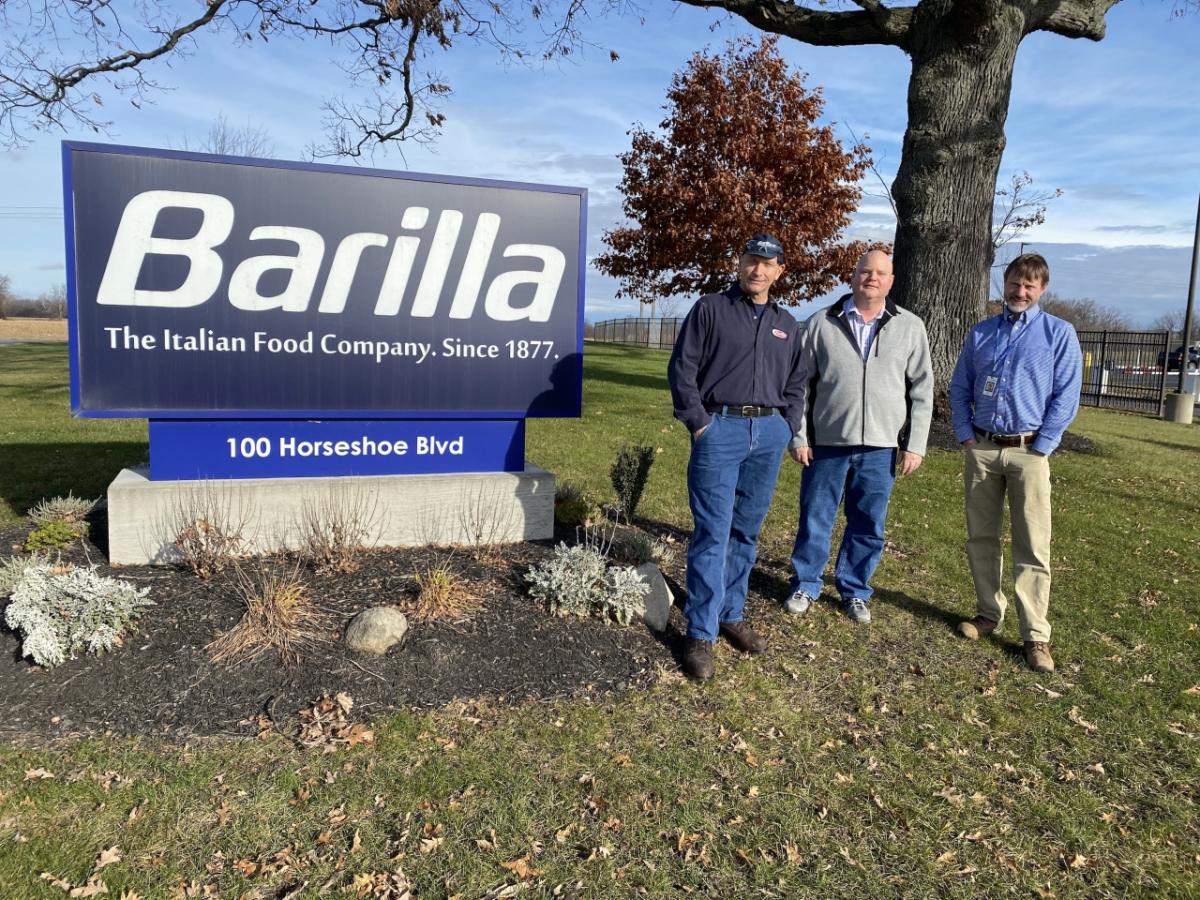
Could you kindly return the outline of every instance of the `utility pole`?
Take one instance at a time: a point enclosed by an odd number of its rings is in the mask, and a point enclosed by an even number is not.
[[[1194,304],[1198,278],[1200,278],[1200,200],[1198,200],[1196,223],[1192,262],[1184,324],[1178,386],[1177,393],[1167,395],[1167,399],[1164,417],[1170,421],[1182,424],[1191,424],[1193,418],[1194,398],[1192,394],[1185,392],[1186,376],[1189,362]],[[1170,350],[1168,342],[1167,356],[1169,361]]]

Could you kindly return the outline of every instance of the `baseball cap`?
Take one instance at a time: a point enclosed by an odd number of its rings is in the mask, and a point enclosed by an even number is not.
[[[784,255],[782,245],[777,238],[769,234],[760,234],[750,238],[745,247],[743,253],[766,258],[778,258],[779,262],[784,262]]]

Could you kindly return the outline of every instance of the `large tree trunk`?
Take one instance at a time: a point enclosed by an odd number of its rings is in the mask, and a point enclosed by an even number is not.
[[[1026,29],[1023,14],[1005,3],[956,3],[924,2],[916,10],[906,47],[913,63],[908,95],[908,122],[899,170],[892,188],[899,214],[894,253],[896,276],[893,297],[926,320],[938,390],[939,412],[944,414],[946,388],[965,335],[982,313],[980,274],[986,275],[992,260],[990,227],[995,186],[1005,141],[1004,130],[1016,52]]]

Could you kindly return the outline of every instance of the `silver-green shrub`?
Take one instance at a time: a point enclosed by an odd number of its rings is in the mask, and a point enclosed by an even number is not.
[[[34,567],[48,565],[49,557],[48,552],[35,552],[29,555],[11,557],[5,562],[0,564],[0,599],[7,597],[21,580],[27,570]]]
[[[22,652],[40,666],[51,667],[76,657],[80,651],[98,653],[114,649],[121,644],[121,635],[151,602],[145,598],[149,588],[136,588],[127,582],[99,575],[93,567],[64,570],[42,564],[26,568],[11,593],[11,600],[5,612],[7,625],[22,634]]]
[[[588,546],[559,543],[555,549],[553,557],[533,567],[526,577],[530,585],[530,594],[537,600],[546,604],[552,614],[563,616],[568,615],[610,617],[623,624],[629,624],[636,615],[643,613],[649,586],[634,569],[624,566],[610,566],[602,554]]]
[[[97,501],[75,497],[71,492],[65,497],[55,497],[48,500],[43,500],[30,510],[30,516],[37,524],[58,523],[67,524],[82,523]]]
[[[661,567],[670,565],[674,559],[674,551],[661,540],[638,529],[622,529],[613,540],[609,555],[612,559],[635,567],[647,563],[654,563]]]

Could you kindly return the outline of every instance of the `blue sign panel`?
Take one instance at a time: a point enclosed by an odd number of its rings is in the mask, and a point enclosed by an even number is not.
[[[65,142],[63,152],[71,328],[72,404],[75,415],[162,418],[509,418],[579,415],[581,394],[582,306],[586,190]]]
[[[179,480],[450,473],[524,470],[524,420],[422,421],[307,421],[261,420],[214,421],[150,420],[151,480]]]

